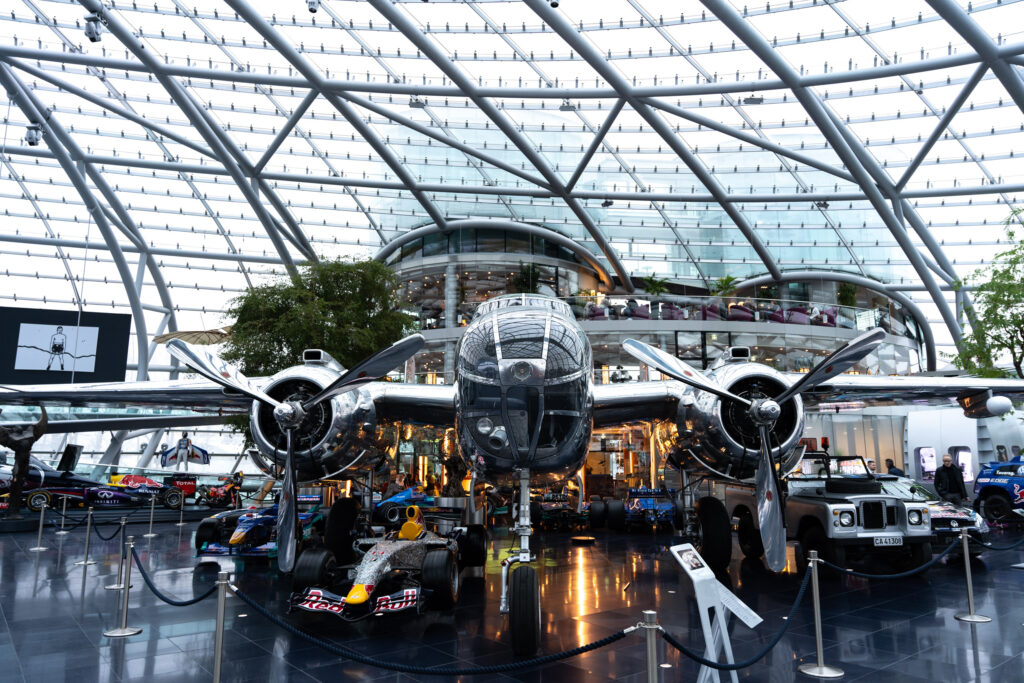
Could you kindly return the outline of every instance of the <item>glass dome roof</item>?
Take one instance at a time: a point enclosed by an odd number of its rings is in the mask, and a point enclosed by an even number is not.
[[[1024,151],[1024,6],[1017,0],[977,1],[788,0],[775,2],[631,0],[563,1],[394,2],[387,0],[304,2],[232,0],[220,3],[24,0],[0,15],[0,74],[4,122],[0,175],[3,216],[0,303],[131,311],[142,340],[172,328],[216,327],[231,296],[310,257],[368,256],[409,230],[473,217],[544,225],[581,243],[628,289],[634,277],[652,275],[700,287],[717,278],[827,270],[847,272],[910,293],[945,330],[940,343],[958,329],[949,283],[989,261],[1005,241],[1004,222],[1024,184],[1017,157]],[[133,361],[144,366],[155,349],[133,343]]]

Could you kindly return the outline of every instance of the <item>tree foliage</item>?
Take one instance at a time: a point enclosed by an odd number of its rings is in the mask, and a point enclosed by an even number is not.
[[[971,329],[965,332],[958,352],[952,359],[955,366],[976,375],[988,377],[1002,377],[1014,374],[1024,379],[1024,243],[1018,240],[1012,224],[1019,216],[1018,209],[1007,220],[1007,232],[1011,248],[996,255],[990,267],[978,270],[963,283],[957,283],[958,287],[966,283],[974,286],[972,293],[975,315],[971,318]],[[1000,366],[1008,355],[1013,371]]]
[[[533,263],[525,264],[520,261],[520,270],[512,276],[512,286],[517,293],[534,294],[538,292],[539,288],[541,272],[539,266]]]
[[[247,376],[266,376],[300,363],[302,350],[313,348],[323,349],[348,368],[412,331],[414,317],[398,310],[397,282],[394,273],[383,264],[374,260],[350,262],[334,260],[301,266],[298,283],[286,278],[273,283],[252,288],[232,301],[228,314],[236,319],[222,355],[227,360],[236,362]]]

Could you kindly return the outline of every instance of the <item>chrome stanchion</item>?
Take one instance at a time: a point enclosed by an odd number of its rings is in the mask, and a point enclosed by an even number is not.
[[[824,661],[819,589],[819,565],[820,561],[817,551],[811,550],[809,554],[809,571],[811,571],[813,607],[816,649],[816,664],[806,663],[798,666],[798,671],[812,677],[830,679],[844,676],[844,671],[836,667],[826,665]]]
[[[962,552],[965,570],[968,602],[969,611],[965,613],[962,612],[955,615],[955,619],[965,622],[972,623],[987,623],[992,621],[990,617],[984,615],[976,614],[975,609],[972,575],[970,563],[969,540],[967,529],[961,529]]]
[[[218,573],[217,586],[218,586],[217,597],[216,626],[215,635],[213,669],[213,683],[220,683],[223,652],[223,646],[225,622],[226,605],[226,601],[228,586],[228,573],[222,571]]]
[[[149,524],[149,528],[148,532],[142,536],[145,538],[152,538],[158,536],[153,531],[153,527],[155,507],[156,497],[155,495],[151,497],[151,506]]]
[[[182,493],[181,501],[179,507],[179,522],[175,525],[178,527],[182,527],[186,525],[183,519],[183,514],[185,499],[184,493]]]
[[[67,495],[62,496],[61,524],[60,528],[56,533],[56,535],[61,536],[71,533],[65,529],[65,525],[67,504]]]
[[[45,502],[40,509],[40,515],[36,546],[29,548],[29,552],[33,552],[38,553],[47,550],[48,548],[42,545],[42,537],[45,520],[45,512],[48,506]]]
[[[112,638],[126,637],[141,634],[143,629],[136,627],[127,627],[127,616],[130,592],[131,560],[131,550],[134,544],[134,537],[128,537],[128,553],[129,557],[128,561],[124,563],[124,571],[121,580],[124,586],[122,593],[121,611],[120,618],[120,627],[103,632],[104,636]]]
[[[120,557],[116,583],[105,586],[105,590],[121,590],[125,587],[121,581],[127,548],[124,541],[125,537],[126,517],[121,517],[120,523],[121,527],[119,535],[121,542]]]
[[[657,622],[657,613],[651,609],[642,611],[643,621],[639,624],[645,631],[646,662],[647,680],[648,683],[658,683],[659,679],[659,666],[657,654],[657,640],[660,627]]]
[[[86,566],[95,564],[95,561],[89,560],[89,554],[91,535],[93,508],[89,506],[87,514],[87,520],[85,546],[85,551],[83,560],[75,563],[75,565],[79,565]]]

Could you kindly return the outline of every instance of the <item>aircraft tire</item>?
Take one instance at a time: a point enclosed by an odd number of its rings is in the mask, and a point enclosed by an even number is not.
[[[623,501],[615,500],[609,500],[606,505],[606,519],[608,528],[613,531],[625,531],[626,527],[626,516],[625,505]]]
[[[590,502],[589,515],[589,525],[591,529],[599,529],[605,526],[607,519],[607,504],[602,501],[598,500]]]
[[[483,525],[474,524],[469,526],[460,550],[461,558],[461,565],[467,567],[483,567],[486,561],[487,539]]]
[[[520,566],[513,570],[509,579],[509,627],[512,649],[515,656],[533,656],[540,647],[541,627],[540,598],[538,577],[535,568],[528,566]]]
[[[424,557],[421,569],[421,583],[423,587],[431,590],[431,600],[434,606],[441,609],[448,609],[454,606],[458,601],[460,585],[459,569],[453,553],[443,548],[439,548],[428,551]]]
[[[763,544],[759,530],[755,528],[752,513],[745,510],[739,516],[739,521],[737,527],[738,544],[744,556],[749,559],[758,560],[764,553]]]
[[[695,508],[697,519],[701,532],[698,550],[700,554],[714,571],[721,571],[727,568],[731,560],[732,550],[732,539],[730,519],[722,502],[713,496],[705,496],[697,501]]]
[[[359,509],[358,501],[353,498],[339,498],[332,506],[326,521],[323,538],[325,546],[329,549],[340,564],[350,564],[354,559],[354,551],[352,547],[352,530],[355,526]]]
[[[297,559],[293,573],[293,591],[300,591],[310,587],[322,587],[329,582],[336,565],[336,560],[332,552],[325,548],[310,548],[300,553]]]
[[[49,491],[43,490],[37,490],[29,493],[25,500],[26,507],[33,512],[38,512],[45,505],[49,507],[51,504],[51,495]]]
[[[201,520],[197,528],[195,538],[195,546],[197,551],[201,551],[205,543],[218,543],[221,537],[220,530],[220,525],[216,519],[209,518]]]

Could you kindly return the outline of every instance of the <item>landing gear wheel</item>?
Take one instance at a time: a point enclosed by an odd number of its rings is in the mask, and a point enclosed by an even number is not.
[[[203,519],[197,528],[195,538],[195,546],[197,551],[201,551],[206,543],[218,543],[220,540],[220,526],[217,520],[213,519]]]
[[[49,491],[43,490],[38,490],[29,494],[26,500],[26,505],[29,510],[36,512],[42,509],[44,505],[50,508],[51,498]]]
[[[296,562],[293,574],[293,590],[297,592],[309,587],[315,587],[324,586],[328,584],[336,566],[336,561],[332,552],[324,548],[310,548],[301,553]]]
[[[328,515],[324,531],[324,544],[333,554],[340,564],[350,564],[354,558],[351,532],[355,525],[358,514],[359,506],[358,501],[353,498],[340,498],[334,502]]]
[[[746,512],[740,515],[737,527],[738,544],[745,557],[754,560],[761,558],[764,553],[763,543],[760,535],[760,531],[754,526],[753,516],[750,512]]]
[[[599,500],[590,502],[589,515],[589,525],[591,529],[599,529],[605,526],[607,518],[607,504]]]
[[[520,566],[513,570],[509,579],[509,629],[513,653],[517,656],[533,656],[539,648],[541,632],[540,597],[538,577],[535,568],[528,566]]]
[[[474,524],[469,526],[460,548],[460,565],[466,567],[483,567],[486,561],[487,539],[483,525]]]
[[[179,509],[183,502],[184,498],[183,492],[179,489],[175,487],[168,490],[164,494],[162,502],[165,507],[176,510]]]
[[[731,561],[732,547],[732,540],[730,520],[723,503],[715,497],[706,496],[696,501],[695,508],[699,530],[699,536],[698,551],[712,569],[717,572],[726,569]]]
[[[624,502],[617,500],[609,500],[607,503],[607,525],[610,530],[615,531],[624,531],[626,526],[626,515]]]
[[[424,558],[421,568],[421,582],[424,588],[432,590],[431,600],[437,608],[446,609],[453,607],[458,600],[460,584],[459,577],[459,569],[453,553],[446,549],[441,548],[428,551]]]
[[[1009,496],[1005,493],[1000,491],[986,494],[981,500],[979,506],[979,510],[986,520],[991,523],[996,522],[1009,515],[1012,509],[1012,505]]]

